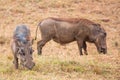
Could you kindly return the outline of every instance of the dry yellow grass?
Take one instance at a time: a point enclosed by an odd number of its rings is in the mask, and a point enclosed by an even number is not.
[[[0,80],[120,80],[120,19],[119,17],[120,13],[119,4],[120,6],[120,1],[118,0],[86,0],[54,0],[0,0]],[[94,45],[88,43],[88,49],[89,55],[87,56],[79,56],[79,53],[76,42],[71,43],[64,46],[62,46],[52,41],[48,42],[43,49],[43,53],[42,57],[37,55],[36,46],[36,41],[33,46],[35,50],[34,55],[34,61],[36,62],[36,66],[31,71],[26,69],[21,66],[18,70],[15,70],[12,63],[13,58],[10,47],[10,42],[14,28],[19,24],[26,24],[30,27],[32,35],[32,38],[34,38],[37,25],[39,21],[48,17],[52,17],[73,18],[86,18],[101,24],[105,29],[106,30],[108,35],[107,36],[108,54],[105,55],[99,54],[97,52]],[[38,40],[40,40],[40,33],[38,30]],[[107,20],[109,22],[104,22]]]

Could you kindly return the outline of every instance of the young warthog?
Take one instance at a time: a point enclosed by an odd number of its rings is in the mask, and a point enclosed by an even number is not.
[[[16,69],[18,69],[18,59],[20,59],[20,62],[21,64],[29,69],[32,69],[35,64],[32,60],[33,60],[32,55],[33,51],[32,47],[32,43],[30,37],[30,31],[28,27],[25,26],[27,25],[18,25],[15,30],[13,35],[13,39],[11,44],[11,48],[14,56],[14,61],[13,62],[15,66]]]
[[[46,43],[52,39],[56,42],[62,44],[64,44],[69,43],[73,41],[77,41],[78,47],[79,47],[80,55],[83,55],[82,51],[82,47],[83,48],[86,55],[88,54],[87,51],[87,47],[86,42],[94,43],[96,46],[99,53],[101,53],[101,52],[105,54],[106,53],[107,53],[106,36],[107,35],[105,30],[102,28],[100,24],[97,24],[89,20],[85,19],[77,19],[79,18],[75,19],[76,18],[71,19],[67,19],[53,18],[48,18],[46,19],[45,19],[39,23],[37,28],[36,31],[36,37],[37,35],[37,31],[38,27],[40,28],[41,32],[41,34],[42,40],[38,41],[37,45],[38,53],[39,54],[43,53],[42,52],[42,48]]]

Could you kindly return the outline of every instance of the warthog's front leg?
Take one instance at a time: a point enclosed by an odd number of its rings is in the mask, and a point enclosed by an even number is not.
[[[18,60],[17,53],[18,55],[17,50],[17,49],[15,41],[12,41],[11,45],[12,53],[14,58],[13,63],[15,67],[15,69],[18,69]]]
[[[87,56],[88,55],[87,50],[87,46],[85,41],[84,40],[83,45],[84,52]]]
[[[18,69],[18,59],[15,53],[14,55],[14,59],[13,64],[14,62],[15,69]]]
[[[81,40],[77,40],[78,47],[79,49],[80,55],[83,55],[82,51],[83,45],[83,41]]]

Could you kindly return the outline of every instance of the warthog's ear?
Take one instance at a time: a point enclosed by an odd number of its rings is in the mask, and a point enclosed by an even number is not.
[[[33,45],[34,39],[33,39],[29,36],[26,37],[27,41],[29,41],[31,45]]]
[[[34,42],[34,39],[31,40],[32,46]]]
[[[93,26],[92,30],[92,34],[96,39],[97,37],[97,35],[98,37],[101,32],[101,29],[100,24],[92,24]]]
[[[101,31],[101,27],[100,26],[102,25],[98,24],[92,24],[93,26],[93,32],[97,32],[96,33]]]
[[[98,23],[94,24],[91,25],[95,26],[100,26],[98,27],[102,26]]]
[[[23,46],[23,43],[19,41],[15,41],[16,45],[20,47],[21,46]]]
[[[30,36],[27,36],[26,39],[28,41],[30,41],[31,37],[30,39]]]

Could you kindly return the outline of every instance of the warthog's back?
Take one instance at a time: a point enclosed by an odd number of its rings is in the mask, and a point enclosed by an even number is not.
[[[54,29],[53,25],[54,26],[56,26],[56,28],[60,28],[61,28],[63,32],[63,29],[68,31],[69,33],[69,29],[71,32],[71,28],[73,30],[77,28],[77,30],[79,26],[79,28],[84,27],[91,29],[94,28],[93,24],[97,24],[87,19],[75,18],[67,18],[69,19],[61,18],[57,18],[49,17],[51,18],[47,18],[42,21],[40,25],[42,29],[44,26],[44,29],[47,29],[47,31],[52,30],[48,28],[50,28]],[[61,31],[60,29],[58,30]]]
[[[95,23],[87,19],[77,18],[67,18],[69,19],[63,18],[54,18],[50,17],[52,18],[47,18],[50,19],[61,22],[74,23],[75,24],[80,23],[86,25],[88,25],[95,24]]]
[[[19,41],[26,42],[28,40],[29,40],[30,35],[30,31],[27,26],[23,25],[18,25],[15,30],[13,36],[13,37]]]

